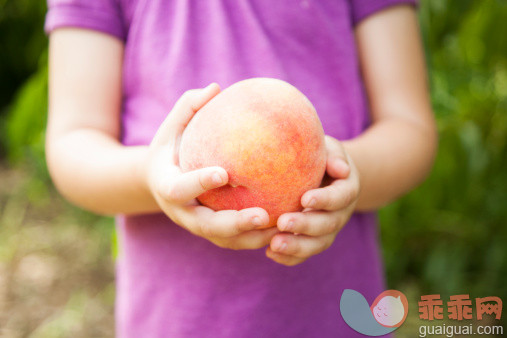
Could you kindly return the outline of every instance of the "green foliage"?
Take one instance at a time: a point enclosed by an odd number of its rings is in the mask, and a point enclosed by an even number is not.
[[[44,141],[47,112],[47,85],[48,81],[47,62],[47,55],[45,52],[41,58],[41,66],[25,83],[19,90],[12,103],[7,121],[8,127],[6,131],[6,142],[8,149],[9,159],[14,162],[28,159],[32,163],[43,170],[44,164]]]
[[[422,27],[425,38],[434,110],[437,114],[440,137],[440,147],[435,166],[430,178],[418,189],[380,212],[383,247],[390,287],[399,287],[408,281],[413,281],[424,291],[446,294],[471,293],[481,296],[492,294],[507,298],[507,226],[507,136],[507,41],[501,32],[507,31],[507,4],[498,1],[422,1],[420,12]]]
[[[41,52],[46,48],[47,40],[42,29],[44,19],[45,5],[45,1],[19,0],[0,0],[0,113],[0,117],[6,113],[6,108],[12,99],[14,94],[30,74],[37,70],[39,66],[39,60]]]

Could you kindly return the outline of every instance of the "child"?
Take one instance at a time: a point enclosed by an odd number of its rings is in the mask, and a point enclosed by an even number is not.
[[[419,184],[430,170],[436,147],[436,131],[428,96],[424,63],[413,0],[206,0],[50,0],[45,29],[50,33],[50,99],[47,138],[47,163],[56,186],[69,200],[89,210],[104,214],[118,214],[117,227],[121,248],[117,263],[117,335],[123,337],[361,337],[344,323],[339,313],[339,298],[345,287],[360,291],[370,303],[384,288],[374,211]],[[275,228],[258,230],[268,221],[266,211],[260,208],[215,212],[197,203],[195,198],[205,191],[228,183],[226,170],[215,167],[182,174],[177,164],[178,139],[194,113],[220,91],[217,82],[224,87],[249,77],[269,77],[283,79],[300,89],[314,104],[327,134],[327,178],[323,187],[306,192],[300,201],[307,211],[281,215]]]

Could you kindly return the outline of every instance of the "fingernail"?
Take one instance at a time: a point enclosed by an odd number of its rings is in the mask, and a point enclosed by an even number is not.
[[[282,243],[278,245],[277,251],[281,251],[280,252],[285,250],[287,247],[287,243],[285,242],[280,242]]]
[[[290,220],[286,223],[285,228],[284,230],[287,231],[292,231],[294,227],[294,221],[292,220]]]
[[[307,205],[308,207],[312,207],[316,205],[316,200],[313,196],[308,203]]]
[[[218,184],[222,184],[223,182],[221,176],[217,173],[213,173],[212,178],[213,183]]]
[[[256,225],[254,226],[258,226],[262,225],[262,219],[261,221],[260,217],[256,216],[252,218],[252,224]]]

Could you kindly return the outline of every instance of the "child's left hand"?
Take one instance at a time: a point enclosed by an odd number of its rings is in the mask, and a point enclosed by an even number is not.
[[[359,172],[339,141],[326,135],[326,146],[328,154],[326,168],[326,175],[323,181],[323,187],[307,191],[301,198],[301,204],[305,209],[301,212],[294,212],[281,215],[277,222],[277,227],[282,232],[273,237],[266,251],[267,257],[281,264],[289,266],[300,264],[310,257],[320,253],[330,247],[338,233],[348,221],[352,214],[359,196],[360,186]]]

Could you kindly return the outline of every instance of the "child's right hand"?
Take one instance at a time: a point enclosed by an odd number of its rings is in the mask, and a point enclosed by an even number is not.
[[[279,232],[276,228],[257,230],[267,224],[269,219],[267,212],[261,208],[250,208],[237,211],[231,210],[215,211],[199,204],[196,198],[204,192],[228,184],[228,173],[222,167],[210,167],[183,173],[178,164],[178,152],[181,135],[195,113],[211,99],[221,91],[217,84],[212,84],[203,89],[188,90],[176,103],[172,110],[160,127],[150,145],[148,159],[143,170],[147,185],[163,212],[176,223],[194,234],[207,239],[218,246],[231,249],[256,249],[261,248],[269,244],[273,236]]]

